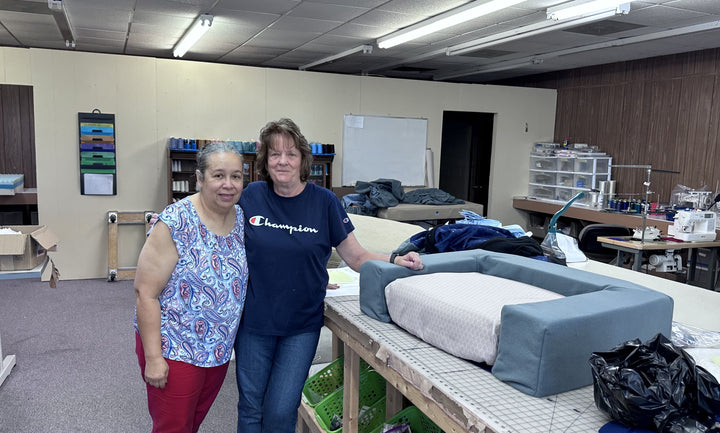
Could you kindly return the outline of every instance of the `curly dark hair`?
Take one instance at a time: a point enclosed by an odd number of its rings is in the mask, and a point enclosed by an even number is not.
[[[272,148],[274,136],[279,135],[285,135],[291,139],[301,154],[300,180],[305,183],[310,175],[313,158],[311,148],[306,139],[301,132],[298,126],[290,118],[281,118],[281,119],[267,123],[260,132],[259,143],[256,156],[256,163],[258,179],[263,180],[272,185],[272,181],[267,169],[267,160],[268,150]]]

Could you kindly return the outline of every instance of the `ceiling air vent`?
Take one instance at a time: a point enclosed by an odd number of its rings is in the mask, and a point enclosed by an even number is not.
[[[644,27],[646,26],[624,22],[609,20],[599,21],[579,26],[565,30],[563,31],[596,36],[604,36]]]
[[[392,71],[410,73],[418,73],[418,74],[431,72],[435,70],[432,68],[428,68],[409,66],[402,66],[391,69]]]
[[[483,58],[496,58],[517,53],[514,51],[501,50],[489,49],[482,49],[479,50],[462,54],[463,56]]]

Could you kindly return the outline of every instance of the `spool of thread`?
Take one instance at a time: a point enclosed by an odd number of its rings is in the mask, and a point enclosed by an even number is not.
[[[599,181],[598,184],[598,188],[599,194],[598,201],[599,207],[603,207],[605,204],[609,202],[609,199],[607,195],[608,181]]]
[[[613,198],[615,197],[615,193],[616,189],[615,190],[616,185],[616,181],[614,180],[610,180],[606,182],[608,182],[607,189],[607,193],[608,197]]]

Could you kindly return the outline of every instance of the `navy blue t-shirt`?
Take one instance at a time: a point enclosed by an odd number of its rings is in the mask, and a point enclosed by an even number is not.
[[[265,181],[258,181],[246,186],[239,201],[245,216],[245,242],[249,272],[248,290],[241,325],[248,331],[260,334],[286,336],[319,330],[323,324],[323,305],[328,279],[326,267],[332,248],[341,243],[354,228],[338,199],[330,190],[308,182],[300,194],[294,197],[279,197]]]

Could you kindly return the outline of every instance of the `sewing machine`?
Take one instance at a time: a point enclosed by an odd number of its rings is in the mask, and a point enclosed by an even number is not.
[[[714,241],[716,238],[715,226],[716,228],[715,212],[696,210],[680,210],[675,216],[673,225],[668,226],[668,234],[673,237],[680,240],[693,242],[694,241]]]

